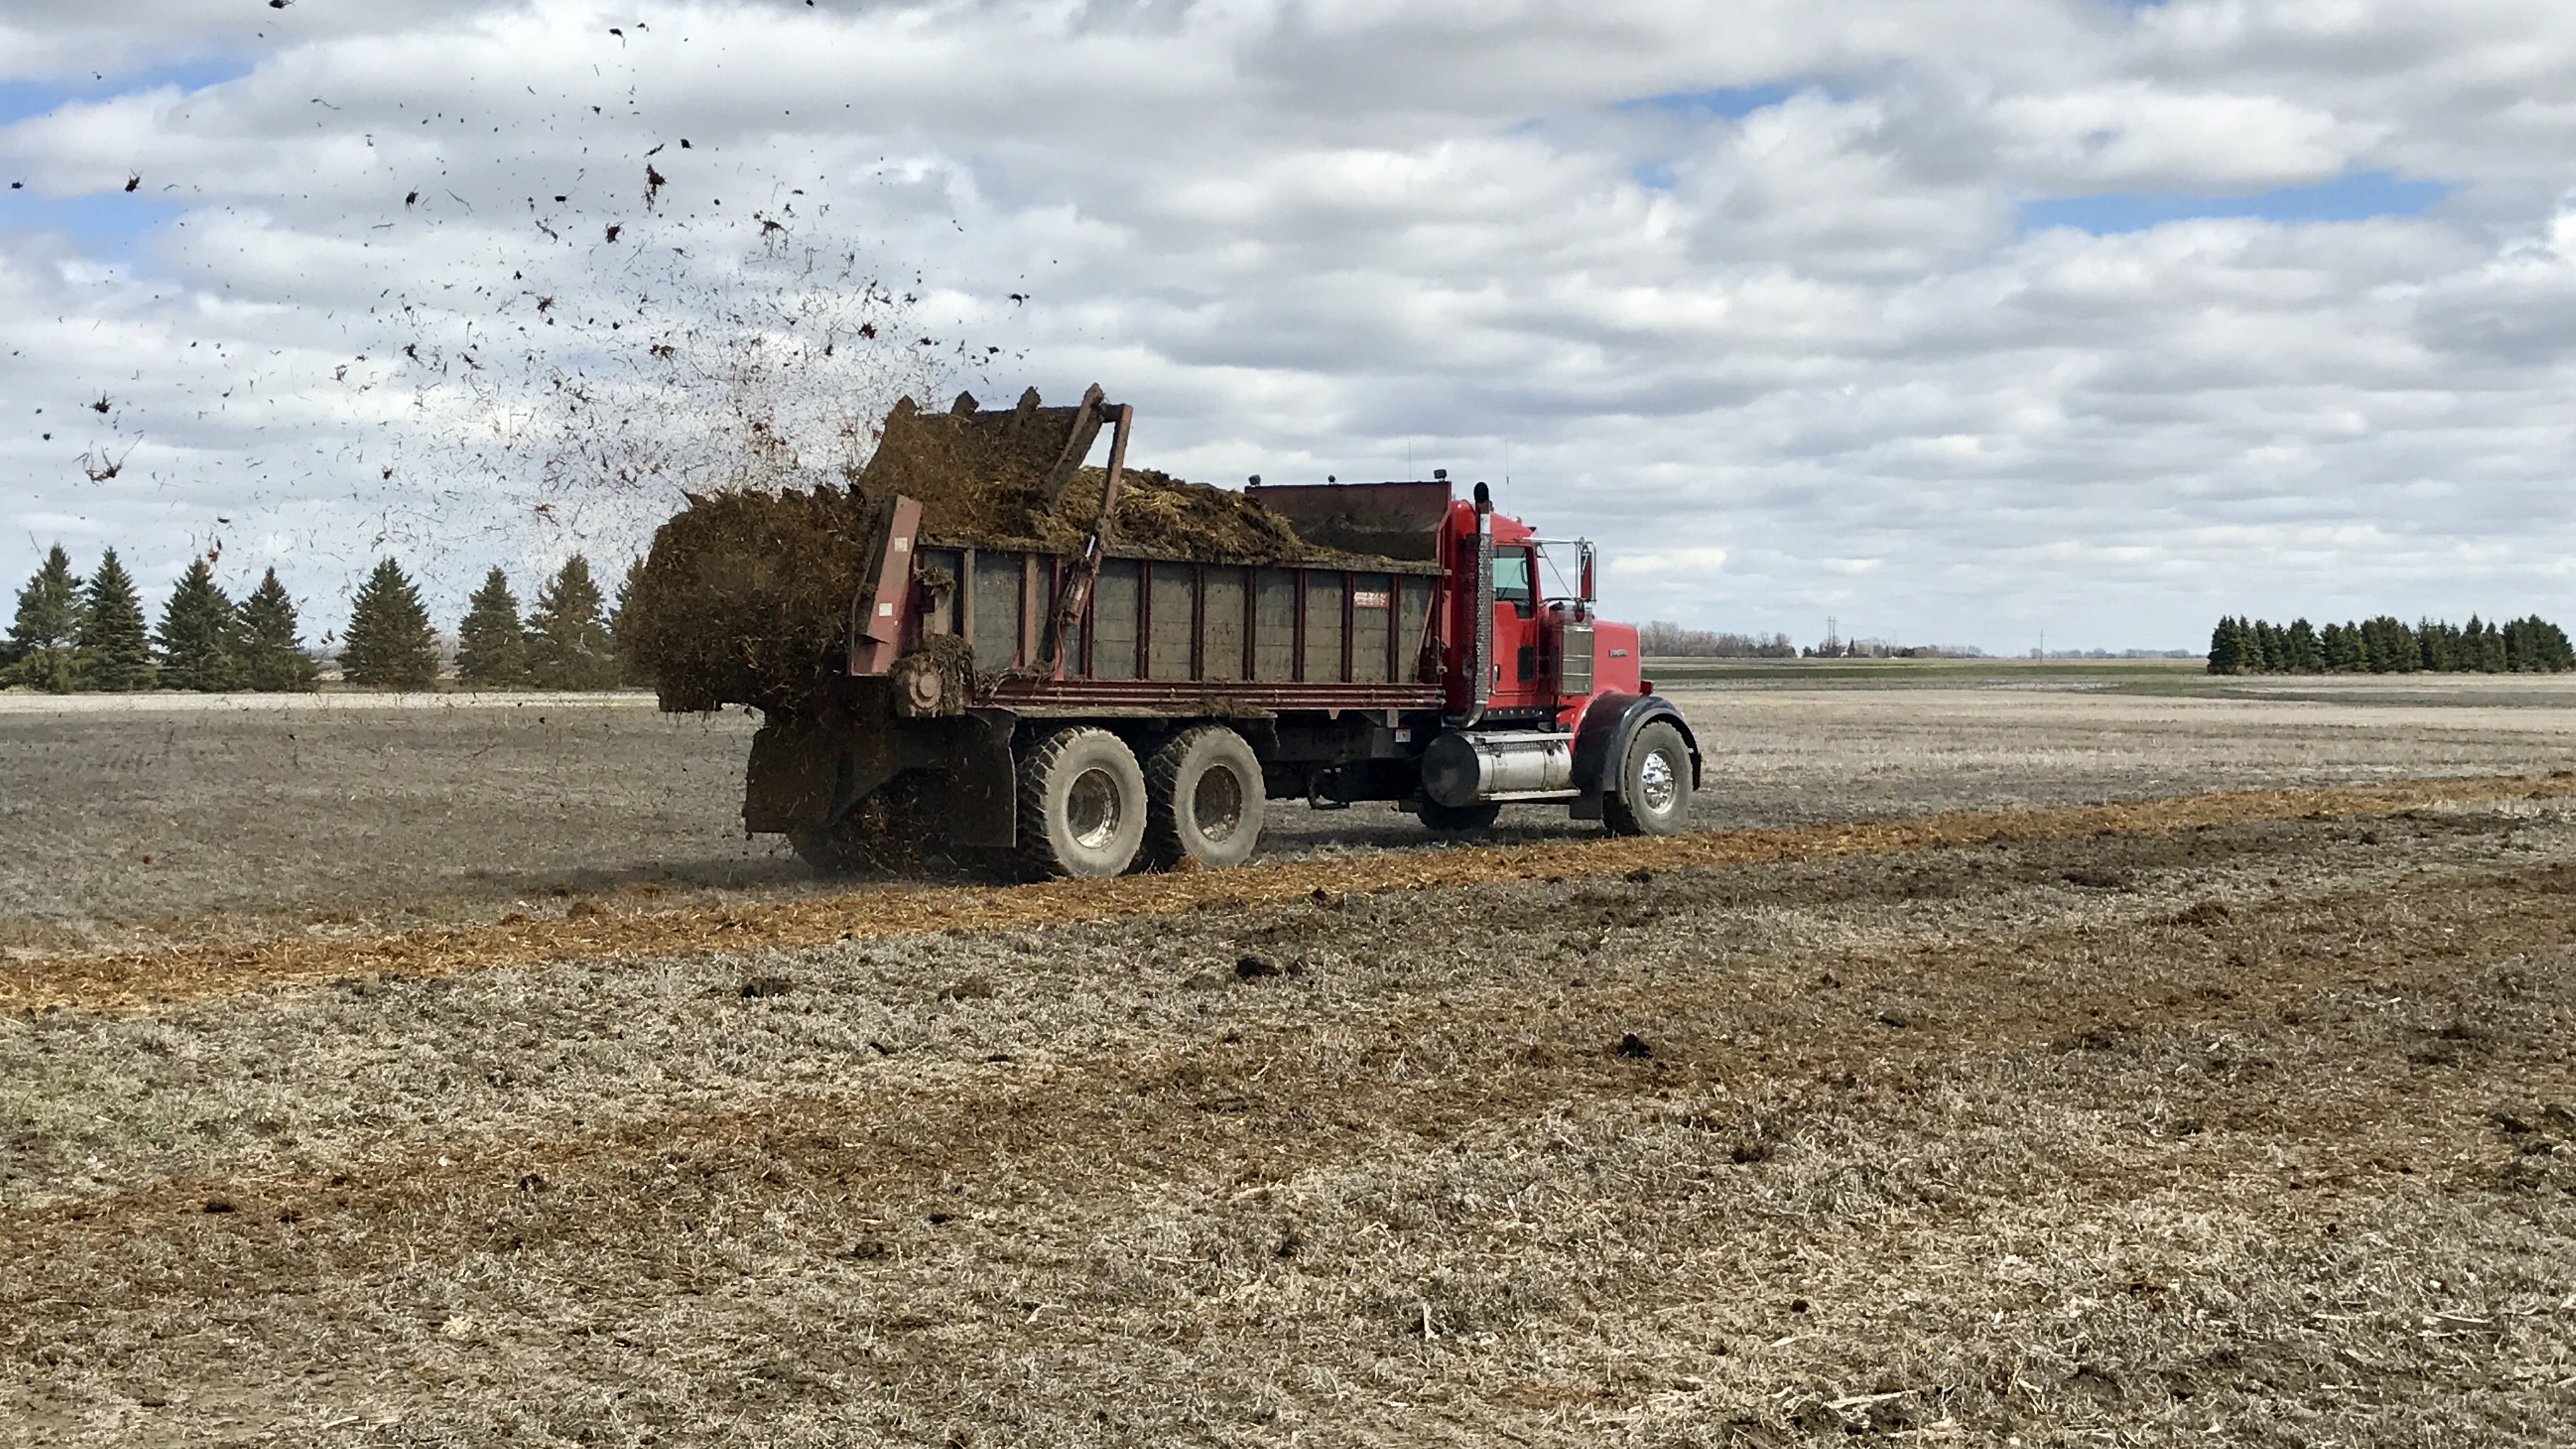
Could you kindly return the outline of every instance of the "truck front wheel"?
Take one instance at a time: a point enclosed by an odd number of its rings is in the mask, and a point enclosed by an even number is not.
[[[1209,868],[1235,867],[1249,860],[1257,847],[1265,819],[1264,775],[1258,756],[1240,735],[1222,725],[1205,725],[1181,731],[1154,753],[1145,768],[1148,808],[1147,850],[1156,864],[1168,867],[1190,858]]]
[[[1023,865],[1034,875],[1061,877],[1111,877],[1125,872],[1137,858],[1148,820],[1144,776],[1128,746],[1114,734],[1094,727],[1062,730],[1040,741],[1020,763],[1018,783],[1018,854]]]
[[[1603,802],[1605,820],[1614,833],[1625,835],[1673,835],[1684,830],[1692,784],[1691,755],[1679,731],[1669,722],[1658,720],[1646,724],[1635,736],[1622,763],[1615,793]]]

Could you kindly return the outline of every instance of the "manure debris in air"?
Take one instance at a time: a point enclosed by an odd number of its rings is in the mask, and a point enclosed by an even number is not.
[[[1102,420],[1088,407],[1044,407],[1033,388],[1011,409],[983,409],[963,394],[947,413],[922,412],[907,396],[891,409],[875,454],[842,485],[772,489],[755,479],[700,496],[658,528],[619,620],[619,645],[654,679],[664,711],[705,713],[733,703],[795,714],[827,703],[844,668],[853,601],[867,588],[897,495],[921,504],[923,545],[1016,548],[1070,555],[1082,548],[1098,519],[1106,470],[1079,466]],[[1239,492],[1186,481],[1150,469],[1126,468],[1111,525],[1112,547],[1117,553],[1199,561],[1337,563],[1352,557],[1310,545],[1281,517]],[[943,670],[997,672],[1011,661],[975,661],[961,638],[940,661]]]

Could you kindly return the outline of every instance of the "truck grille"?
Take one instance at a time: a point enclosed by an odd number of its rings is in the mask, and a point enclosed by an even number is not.
[[[1594,688],[1595,660],[1595,636],[1593,627],[1588,623],[1566,622],[1559,631],[1558,687],[1560,694],[1568,696],[1588,696]]]

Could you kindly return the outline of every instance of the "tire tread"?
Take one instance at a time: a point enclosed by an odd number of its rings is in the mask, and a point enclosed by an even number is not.
[[[1603,802],[1604,821],[1612,833],[1627,836],[1638,836],[1651,833],[1647,824],[1627,799],[1632,761],[1657,730],[1669,735],[1683,753],[1680,762],[1685,782],[1690,777],[1687,744],[1680,732],[1664,719],[1650,719],[1641,726],[1619,764],[1618,789],[1609,793]],[[1682,789],[1680,809],[1686,820],[1690,788],[1686,782]]]
[[[1078,728],[1067,728],[1049,735],[1020,762],[1016,787],[1018,815],[1014,859],[1022,873],[1037,879],[1061,877],[1068,874],[1051,847],[1046,817],[1046,786],[1054,765],[1084,731]]]
[[[1146,832],[1141,854],[1155,869],[1171,869],[1188,854],[1177,811],[1180,776],[1185,761],[1200,742],[1218,736],[1231,736],[1241,745],[1240,736],[1222,724],[1200,724],[1181,730],[1159,746],[1143,764],[1146,786]],[[1256,797],[1262,786],[1257,776],[1245,786]],[[1247,808],[1258,814],[1259,799],[1247,799]]]

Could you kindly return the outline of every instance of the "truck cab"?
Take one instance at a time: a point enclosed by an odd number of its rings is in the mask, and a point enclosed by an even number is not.
[[[1485,483],[1460,499],[1442,471],[1426,482],[1250,488],[1253,498],[1294,523],[1305,538],[1325,546],[1437,562],[1440,593],[1425,638],[1421,680],[1440,689],[1440,714],[1403,727],[1414,748],[1400,799],[1434,829],[1481,829],[1507,804],[1564,803],[1576,819],[1602,819],[1624,833],[1668,833],[1681,829],[1702,766],[1698,745],[1686,721],[1642,679],[1637,629],[1595,617],[1597,556],[1588,541],[1544,539],[1519,519],[1498,513]]]
[[[1450,710],[1464,714],[1476,704],[1472,660],[1478,612],[1490,610],[1490,648],[1484,665],[1486,688],[1480,727],[1573,728],[1597,698],[1609,693],[1643,694],[1635,627],[1595,618],[1596,554],[1588,540],[1544,540],[1518,519],[1492,512],[1486,525],[1491,537],[1491,602],[1481,601],[1472,586],[1452,589],[1454,622],[1446,632],[1442,672]],[[1460,499],[1449,508],[1442,531],[1444,573],[1451,579],[1473,581],[1478,565],[1480,526],[1476,503]]]

